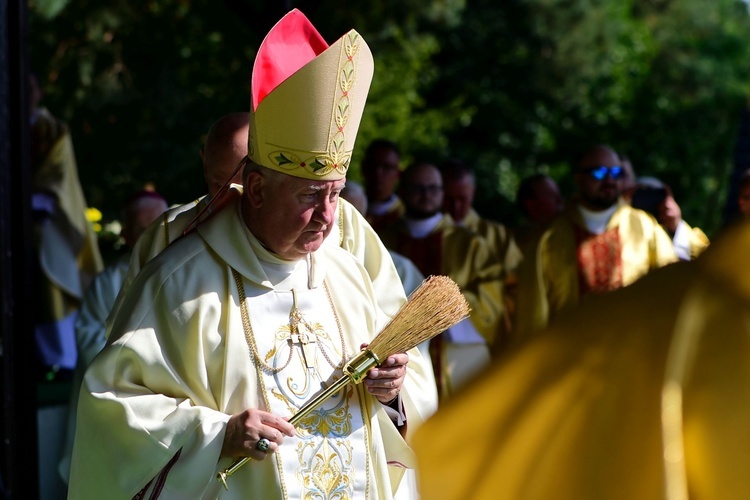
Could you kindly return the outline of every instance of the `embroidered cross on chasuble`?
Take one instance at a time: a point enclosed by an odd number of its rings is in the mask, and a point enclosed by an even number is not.
[[[622,274],[622,246],[618,228],[610,229],[599,235],[591,233],[580,227],[575,226],[579,283],[579,296],[591,293],[602,293],[622,287],[623,283]]]
[[[258,375],[265,406],[272,413],[283,416],[292,416],[319,391],[343,375],[341,369],[352,346],[346,346],[339,320],[325,285],[313,289],[281,291],[246,298],[250,326],[245,332]],[[316,499],[337,499],[369,498],[370,468],[370,435],[356,389],[348,386],[325,402],[299,423],[295,437],[285,439],[284,443],[271,458],[276,461],[285,498]]]

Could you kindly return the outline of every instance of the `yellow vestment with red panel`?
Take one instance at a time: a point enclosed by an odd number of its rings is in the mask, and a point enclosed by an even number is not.
[[[564,213],[554,221],[535,243],[519,268],[519,306],[513,336],[514,340],[530,335],[544,327],[562,311],[576,304],[586,295],[606,292],[631,284],[653,269],[664,266],[677,260],[670,238],[654,218],[645,212],[620,202],[608,222],[604,233],[598,235],[587,232],[576,203],[569,204]]]

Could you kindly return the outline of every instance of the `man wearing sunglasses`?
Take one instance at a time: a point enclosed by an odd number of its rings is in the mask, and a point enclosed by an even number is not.
[[[575,166],[573,172],[577,193],[567,205],[565,210],[531,247],[531,251],[519,268],[519,296],[516,338],[527,336],[544,327],[562,311],[576,304],[586,295],[604,293],[630,284],[653,269],[677,260],[670,238],[652,215],[631,207],[621,199],[625,172],[618,154],[607,145],[597,145],[585,152]]]

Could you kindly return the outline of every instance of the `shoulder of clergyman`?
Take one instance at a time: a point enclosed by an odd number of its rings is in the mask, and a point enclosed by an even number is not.
[[[224,267],[217,256],[211,251],[209,246],[196,234],[190,234],[172,243],[143,267],[136,277],[132,287],[137,290],[147,287],[152,289],[164,286],[167,282],[171,282],[171,287],[184,287],[188,285],[196,286],[203,282],[207,282],[206,277],[214,277],[217,270]]]

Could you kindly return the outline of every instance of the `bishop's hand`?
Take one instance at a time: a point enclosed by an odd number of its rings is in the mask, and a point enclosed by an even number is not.
[[[248,456],[256,460],[264,460],[268,454],[275,452],[284,440],[284,436],[295,436],[295,427],[282,418],[265,411],[254,409],[248,409],[231,416],[227,424],[221,455],[234,458]]]
[[[406,369],[409,359],[408,353],[398,353],[388,356],[382,364],[370,370],[365,378],[364,383],[369,393],[378,399],[382,404],[388,404],[398,397],[406,375]]]

